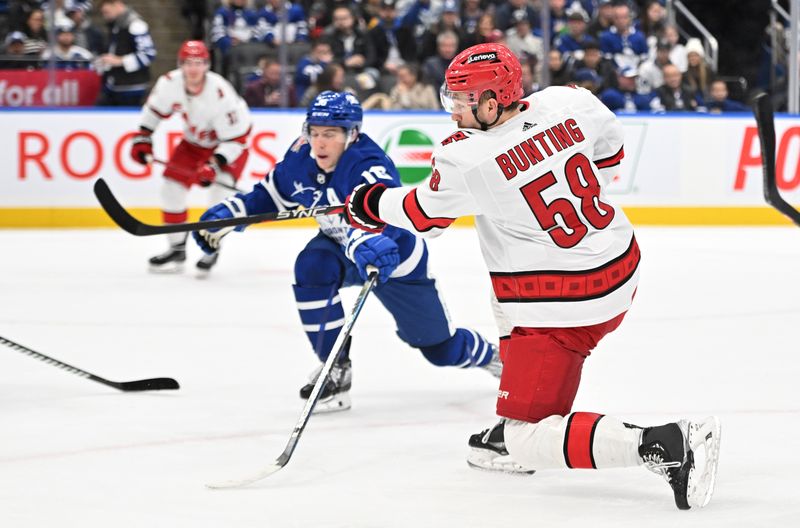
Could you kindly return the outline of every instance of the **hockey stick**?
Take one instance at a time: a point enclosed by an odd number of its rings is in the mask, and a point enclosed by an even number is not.
[[[762,154],[763,180],[763,189],[764,197],[767,203],[788,217],[800,227],[800,213],[780,196],[776,181],[776,141],[773,110],[769,96],[765,94],[757,95],[753,102],[754,113],[757,125]]]
[[[264,222],[279,221],[314,217],[341,213],[344,209],[344,205],[334,205],[315,207],[307,209],[296,209],[241,217],[189,223],[158,225],[147,224],[138,220],[128,213],[115,197],[104,180],[100,178],[94,183],[94,192],[102,207],[113,221],[124,230],[136,236],[145,236],[194,231],[206,229],[217,229],[232,226],[247,225]]]
[[[55,359],[35,351],[6,338],[0,337],[0,343],[8,346],[11,348],[77,375],[117,389],[121,391],[173,390],[179,389],[179,384],[175,379],[169,378],[158,378],[121,382],[111,381]]]
[[[211,183],[236,192],[242,192],[242,190],[234,185],[232,185],[222,182],[214,180]],[[194,176],[187,171],[180,170],[174,167],[173,166],[173,171],[187,177],[192,177]],[[167,162],[156,158],[152,158],[151,161],[160,165],[167,166]]]
[[[369,275],[358,296],[333,346],[332,351],[329,355],[316,381],[313,389],[290,436],[288,443],[283,451],[274,462],[257,473],[249,477],[237,480],[208,484],[207,487],[214,489],[224,489],[242,487],[254,483],[275,473],[284,467],[288,463],[305,428],[312,412],[327,381],[328,376],[333,366],[343,351],[352,329],[368,295],[375,285],[378,277],[378,269],[371,265],[367,267]]]

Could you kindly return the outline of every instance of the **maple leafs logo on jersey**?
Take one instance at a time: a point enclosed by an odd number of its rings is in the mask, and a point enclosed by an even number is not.
[[[526,131],[534,127],[538,123],[534,123],[524,122],[523,126],[522,131]]]

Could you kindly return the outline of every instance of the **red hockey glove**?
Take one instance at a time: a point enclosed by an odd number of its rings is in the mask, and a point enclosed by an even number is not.
[[[196,183],[203,187],[208,187],[215,181],[219,168],[216,163],[210,161],[204,165],[197,171],[196,176]]]
[[[380,197],[386,189],[385,184],[362,184],[355,187],[352,192],[345,200],[345,212],[346,218],[349,224],[356,228],[375,233],[381,233],[387,224],[380,219],[377,213]]]
[[[148,130],[142,129],[137,135],[133,137],[130,155],[132,159],[138,163],[145,165],[152,162],[153,154],[152,138],[151,137],[152,132]]]

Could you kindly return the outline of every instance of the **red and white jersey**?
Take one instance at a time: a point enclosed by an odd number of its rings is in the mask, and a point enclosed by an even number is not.
[[[524,98],[522,112],[490,130],[462,129],[445,139],[433,152],[431,179],[411,191],[403,188],[387,189],[380,198],[378,215],[385,221],[425,236],[435,236],[460,216],[475,215],[482,252],[489,271],[495,294],[513,327],[576,327],[605,322],[629,308],[638,280],[639,251],[631,225],[621,209],[610,204],[603,189],[623,158],[623,130],[617,118],[593,95],[583,88],[553,87]]]
[[[184,139],[197,146],[205,148],[213,148],[215,153],[223,156],[228,162],[232,162],[238,158],[246,147],[246,141],[252,125],[251,117],[247,105],[228,81],[221,76],[211,71],[207,72],[202,93],[192,96],[185,90],[184,77],[179,68],[160,76],[142,109],[141,126],[154,130],[161,120],[169,117],[174,113],[178,113],[184,121]]]

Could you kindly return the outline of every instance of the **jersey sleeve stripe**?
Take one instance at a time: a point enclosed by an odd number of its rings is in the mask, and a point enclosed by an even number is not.
[[[633,237],[629,246],[623,254],[595,269],[580,271],[535,271],[506,273],[490,272],[492,284],[498,302],[568,302],[585,301],[603,297],[623,286],[634,274],[640,261],[640,251],[636,241]]]
[[[407,194],[403,200],[403,208],[404,212],[418,232],[426,232],[434,228],[439,228],[444,229],[451,225],[455,220],[454,218],[440,217],[431,217],[426,214],[419,203],[416,193],[416,189],[413,190]]]
[[[155,109],[152,105],[148,105],[149,110],[153,112],[155,114],[162,119],[166,119],[170,117],[171,113],[164,114]]]
[[[624,149],[622,146],[617,153],[609,157],[594,161],[594,163],[599,169],[611,167],[620,164],[624,156]]]

